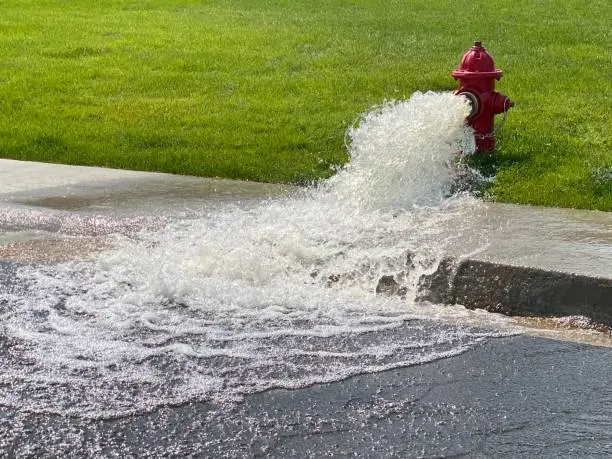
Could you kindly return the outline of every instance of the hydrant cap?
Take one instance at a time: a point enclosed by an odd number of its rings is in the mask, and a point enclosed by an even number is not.
[[[486,49],[482,45],[480,41],[475,41],[473,46],[465,53],[461,61],[459,69],[454,70],[451,74],[455,79],[478,78],[494,78],[498,80],[502,77],[502,70],[495,68],[494,61],[491,55],[487,53]]]

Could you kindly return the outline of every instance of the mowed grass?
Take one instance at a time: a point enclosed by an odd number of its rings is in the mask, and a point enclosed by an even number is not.
[[[449,74],[475,39],[481,39],[505,74],[497,87],[516,102],[499,137],[496,156],[474,161],[483,170],[495,171],[497,178],[488,191],[499,200],[545,205],[612,210],[612,160],[610,125],[611,58],[610,23],[612,8],[609,2],[507,0],[503,2],[452,0],[379,1],[373,0],[234,0],[230,1],[148,0],[63,1],[7,0],[0,2],[0,157],[276,182],[302,183],[331,175],[333,166],[347,161],[344,133],[360,113],[386,100],[408,98],[414,91],[452,90],[457,86]]]

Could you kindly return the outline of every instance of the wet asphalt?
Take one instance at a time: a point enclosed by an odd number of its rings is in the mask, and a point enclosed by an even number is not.
[[[34,413],[19,413],[0,407],[0,449],[6,457],[245,457],[358,457],[381,458],[410,457],[610,457],[612,452],[612,354],[609,349],[526,336],[514,336],[491,340],[460,355],[430,363],[373,374],[360,375],[343,381],[293,390],[273,390],[249,396],[241,403],[229,406],[195,403],[161,409],[152,413],[105,420],[91,420]]]

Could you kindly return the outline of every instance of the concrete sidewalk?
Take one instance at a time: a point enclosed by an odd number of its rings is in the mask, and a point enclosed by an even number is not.
[[[607,325],[612,325],[612,213],[488,203],[481,206],[472,217],[471,236],[459,239],[436,273],[421,280],[421,299],[436,302],[463,304],[468,307],[515,315],[560,316],[580,314]],[[209,179],[162,174],[4,160],[0,160],[0,215],[3,205],[56,210],[77,210],[84,214],[111,209],[115,214],[132,216],[136,213],[152,214],[161,208],[183,208],[206,201],[259,199],[291,192],[292,187],[259,183]]]
[[[161,173],[143,172],[80,166],[74,166],[0,159],[0,202],[60,210],[82,210],[86,212],[99,207],[103,208],[129,212],[135,212],[139,210],[150,211],[152,206],[170,207],[185,201],[258,199],[284,193],[294,187],[270,184],[221,179],[210,179]]]

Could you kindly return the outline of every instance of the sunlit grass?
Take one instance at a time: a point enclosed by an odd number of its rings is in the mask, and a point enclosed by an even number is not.
[[[293,0],[193,1],[184,0],[28,1],[6,0],[0,3],[0,157],[281,182],[304,182],[331,174],[333,165],[347,161],[343,134],[359,113],[387,99],[407,98],[416,90],[452,90],[456,86],[449,74],[474,39],[481,39],[505,74],[497,87],[516,102],[498,139],[498,153],[489,161],[497,170],[497,180],[489,192],[506,201],[612,210],[610,107],[611,53],[608,22],[612,12],[608,2],[550,1],[455,1]]]

